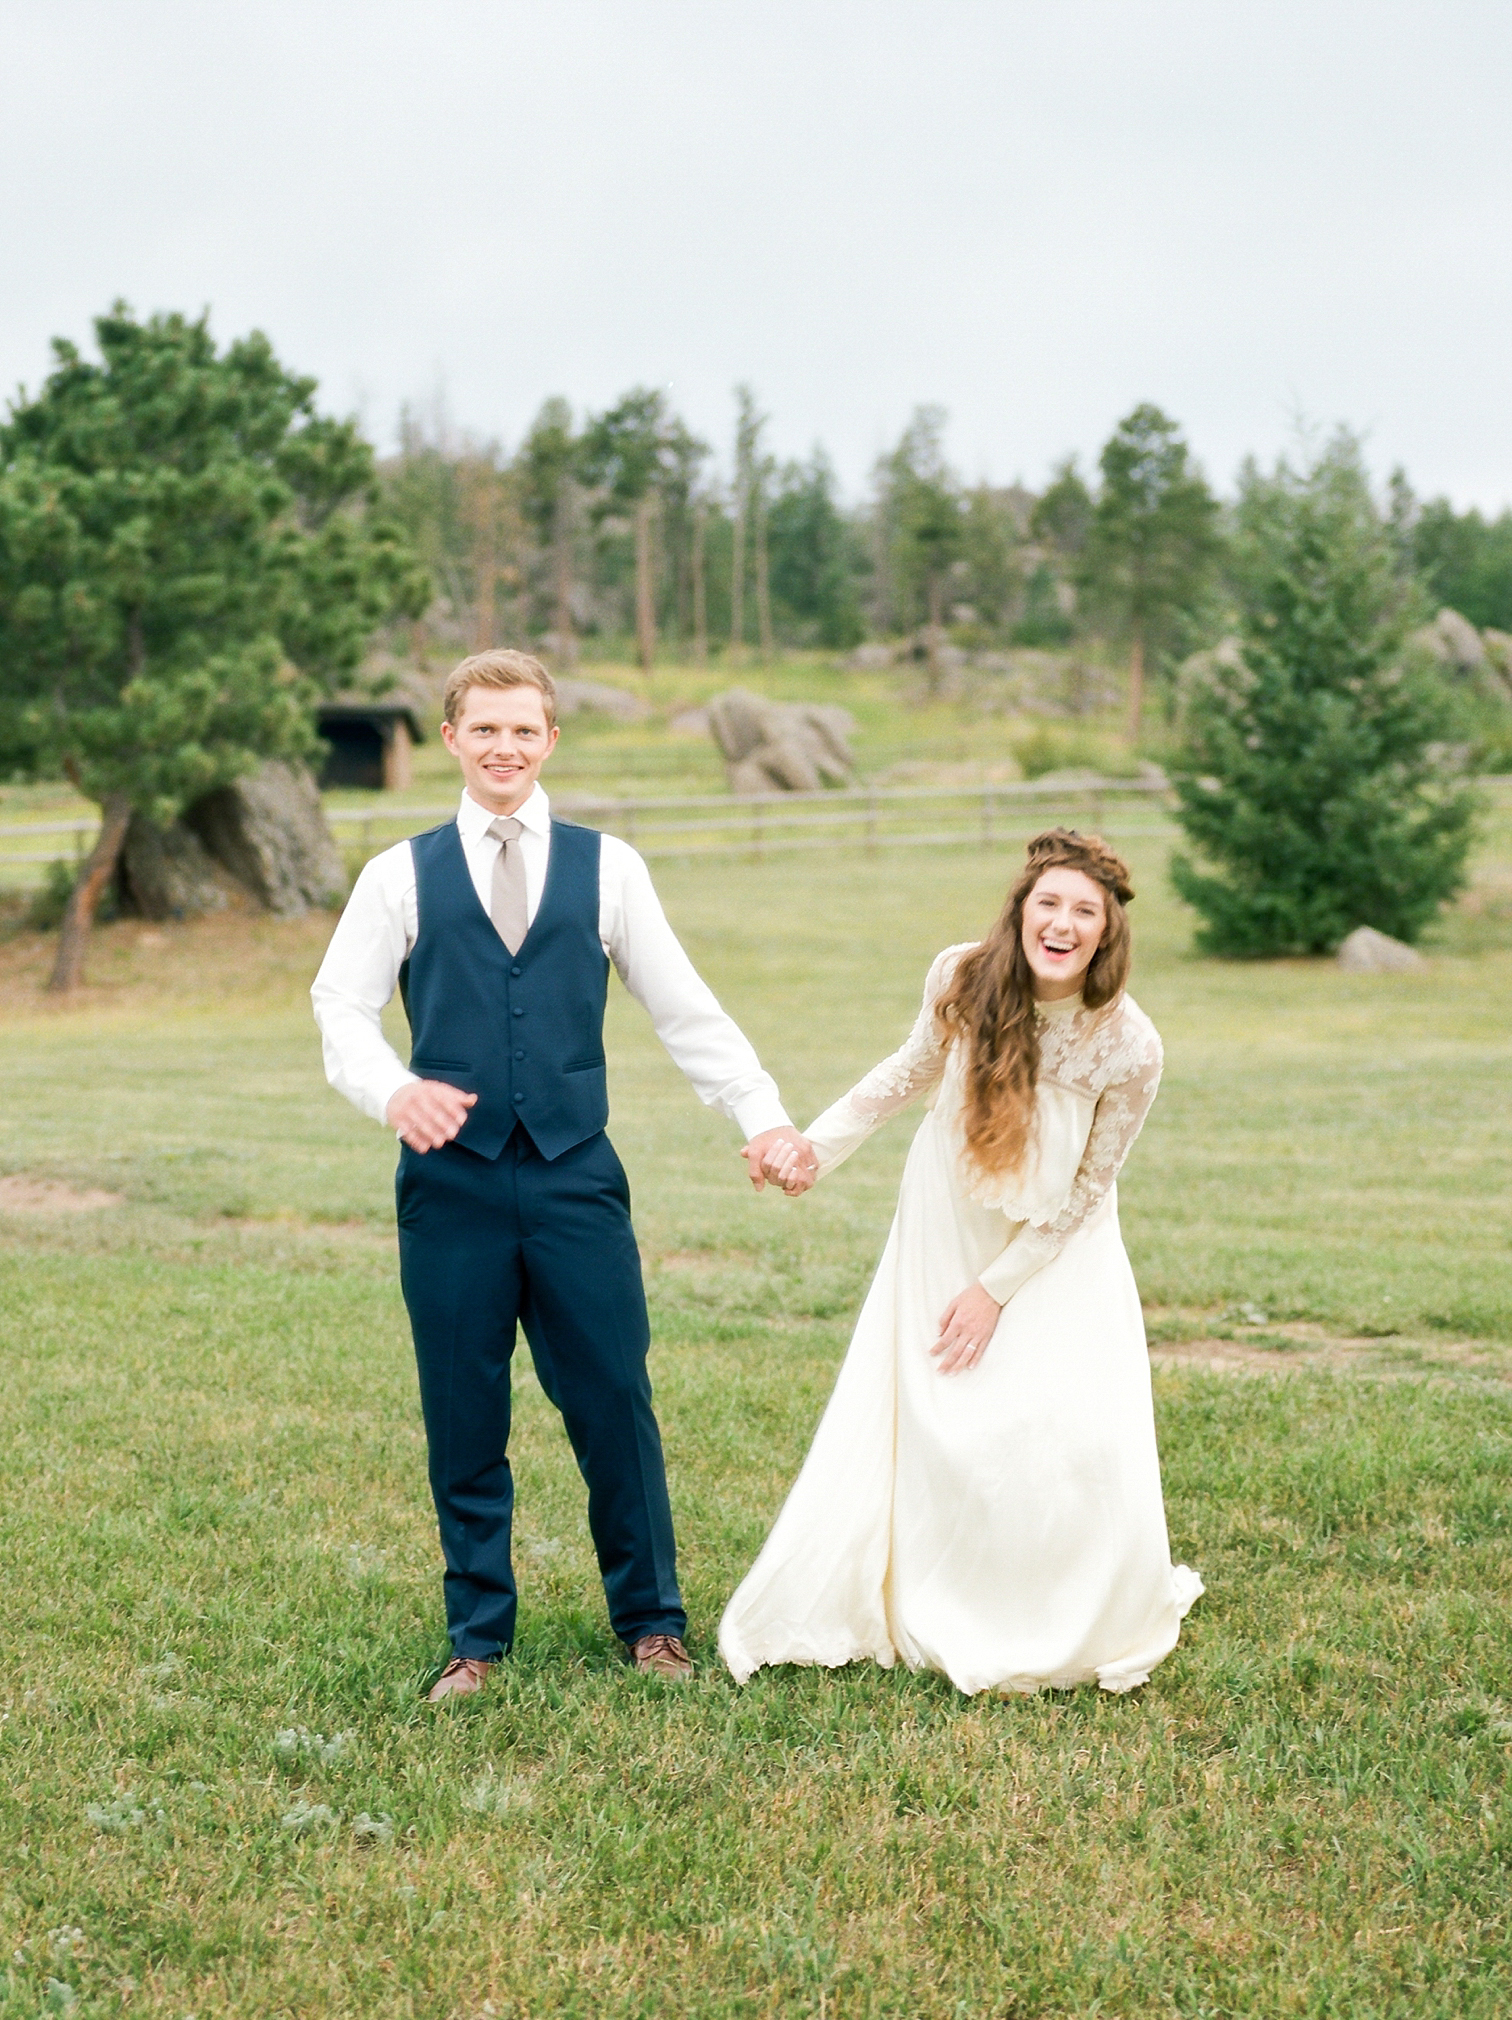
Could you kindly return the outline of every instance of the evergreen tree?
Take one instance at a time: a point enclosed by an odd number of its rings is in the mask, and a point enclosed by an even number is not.
[[[141,323],[120,303],[95,325],[101,362],[88,362],[70,342],[55,342],[56,367],[35,400],[20,398],[0,432],[0,757],[11,771],[68,778],[103,810],[99,837],[69,900],[52,987],[76,984],[95,907],[113,873],[132,811],[160,821],[271,756],[297,756],[314,749],[311,702],[355,670],[377,625],[423,608],[429,590],[399,532],[372,513],[373,455],[353,424],[316,415],[313,380],[288,374],[259,333],[217,351],[205,322],[163,315]]]
[[[964,506],[959,574],[961,600],[971,608],[976,626],[989,635],[1001,634],[1011,623],[1022,601],[1023,569],[1020,554],[1022,531],[1013,493],[980,483],[967,493]]]
[[[882,463],[883,509],[889,536],[889,568],[895,615],[909,627],[924,619],[931,691],[938,686],[946,581],[965,548],[965,525],[960,489],[945,459],[942,439],[946,416],[939,407],[918,408],[895,451]]]
[[[1094,500],[1080,474],[1075,457],[1067,457],[1055,468],[1051,483],[1031,507],[1028,529],[1036,554],[1025,580],[1021,607],[1012,630],[1013,643],[1040,648],[1067,645],[1074,636],[1077,589],[1084,576],[1084,559],[1094,511]]]
[[[524,516],[539,549],[551,556],[553,621],[557,658],[570,665],[575,657],[572,609],[575,476],[581,449],[574,432],[571,406],[564,398],[554,397],[546,400],[527,434],[516,459]]]
[[[1476,626],[1512,631],[1512,512],[1503,511],[1497,519],[1487,521],[1477,509],[1457,514],[1448,499],[1437,499],[1421,507],[1411,531],[1412,558],[1436,606],[1452,607]]]
[[[641,387],[630,391],[610,409],[589,421],[581,440],[580,467],[585,480],[599,490],[596,513],[601,522],[610,513],[627,512],[633,516],[635,547],[635,604],[637,646],[642,669],[649,674],[655,661],[656,607],[652,544],[653,523],[663,490],[685,449],[680,438],[687,433],[669,412],[661,390]]]
[[[1069,573],[1079,567],[1091,529],[1095,509],[1093,498],[1080,474],[1074,455],[1055,466],[1051,483],[1035,502],[1030,515],[1029,530],[1033,539],[1050,550]]]
[[[1082,574],[1095,602],[1128,640],[1130,653],[1129,737],[1136,744],[1141,733],[1145,678],[1149,657],[1168,644],[1181,613],[1196,602],[1218,553],[1217,506],[1174,421],[1148,402],[1134,409],[1118,426],[1099,457],[1102,482],[1086,535]]]
[[[834,475],[824,453],[816,448],[808,464],[790,463],[785,467],[768,515],[772,595],[780,616],[800,641],[843,650],[857,644],[864,633],[856,584],[861,562],[852,530],[836,500]]]
[[[1463,882],[1473,799],[1434,749],[1452,718],[1448,698],[1430,668],[1414,663],[1406,639],[1421,612],[1413,586],[1397,568],[1390,528],[1375,507],[1355,441],[1341,434],[1308,468],[1243,473],[1233,571],[1242,608],[1238,654],[1219,655],[1189,701],[1186,749],[1177,772],[1178,818],[1207,868],[1178,855],[1171,870],[1177,889],[1203,916],[1199,945],[1219,954],[1264,956],[1327,951],[1362,924],[1411,941]]]

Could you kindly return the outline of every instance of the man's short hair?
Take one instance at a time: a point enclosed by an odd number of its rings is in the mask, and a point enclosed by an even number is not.
[[[467,692],[475,687],[503,690],[530,685],[540,692],[548,725],[555,727],[557,719],[557,698],[553,677],[541,662],[527,653],[505,648],[496,648],[469,656],[461,661],[448,676],[443,693],[443,711],[445,720],[455,726]]]

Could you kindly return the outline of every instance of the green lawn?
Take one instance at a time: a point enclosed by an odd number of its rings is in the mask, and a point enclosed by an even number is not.
[[[324,1089],[304,994],[328,921],[107,929],[77,1008],[44,1009],[34,989],[48,950],[27,935],[0,950],[6,1069],[0,1167],[124,1194],[110,1211],[0,1219],[6,1461],[1,1478],[0,2014],[595,2016],[1499,2016],[1511,2007],[1512,1217],[1506,827],[1483,852],[1478,891],[1417,976],[1348,979],[1326,963],[1197,963],[1153,841],[1140,841],[1136,992],[1166,1036],[1167,1083],[1121,1188],[1125,1231],[1164,1360],[1156,1384],[1174,1548],[1209,1584],[1174,1657],[1134,1696],[963,1702],[941,1679],[869,1670],[771,1675],[738,1692],[713,1660],[713,1628],[805,1449],[883,1235],[909,1130],[897,1125],[803,1203],[749,1195],[728,1126],[700,1110],[620,991],[610,1014],[616,1136],[632,1175],[657,1331],[654,1359],[701,1679],[681,1693],[629,1676],[607,1635],[571,1455],[521,1356],[519,1420],[521,1643],[489,1697],[437,1718],[417,1698],[443,1651],[436,1556],[412,1364],[393,1270],[390,1143]],[[992,916],[1011,857],[901,849],[657,872],[676,923],[804,1118],[903,1035],[930,955]]]

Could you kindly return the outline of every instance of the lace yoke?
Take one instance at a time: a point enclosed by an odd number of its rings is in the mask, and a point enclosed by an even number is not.
[[[1158,1033],[1128,994],[1098,1011],[1070,1003],[1039,1006],[1041,1058],[1037,1087],[1058,1087],[1092,1104],[1093,1112],[1080,1163],[1068,1188],[1049,1201],[1040,1196],[1031,1174],[1013,1173],[998,1181],[979,1179],[962,1163],[962,1185],[973,1199],[1025,1225],[1006,1253],[1015,1257],[1015,1276],[1043,1265],[1099,1207],[1111,1189],[1153,1101],[1164,1060]],[[930,967],[919,1014],[905,1044],[871,1070],[809,1129],[822,1177],[839,1164],[884,1121],[922,1096],[946,1097],[940,1121],[951,1127],[960,1100],[962,1072],[957,1046],[941,1042],[934,1009],[959,960],[973,942],[947,948]]]

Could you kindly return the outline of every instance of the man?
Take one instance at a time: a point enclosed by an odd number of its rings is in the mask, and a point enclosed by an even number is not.
[[[460,764],[465,788],[456,820],[380,854],[363,869],[311,990],[330,1084],[401,1138],[396,1190],[402,1286],[412,1325],[442,1547],[452,1659],[428,1695],[435,1702],[476,1692],[513,1641],[517,1599],[510,1555],[509,1360],[522,1322],[543,1389],[561,1413],[589,1491],[589,1518],[613,1626],[640,1671],[680,1680],[691,1674],[661,1445],[645,1366],[650,1335],[624,1172],[609,1141],[602,1022],[611,960],[699,1094],[744,1129],[750,1178],[760,1189],[766,1151],[797,1136],[751,1046],[696,973],[665,918],[642,859],[623,841],[553,819],[538,777],[558,738],[552,677],[529,655],[496,649],[462,661],[446,682],[442,740]],[[408,1069],[384,1040],[379,1017],[398,984],[413,1036]]]

